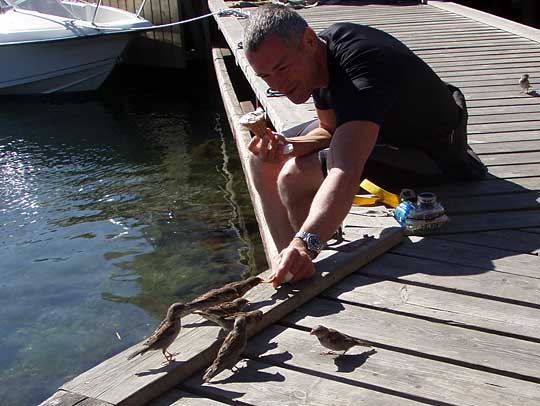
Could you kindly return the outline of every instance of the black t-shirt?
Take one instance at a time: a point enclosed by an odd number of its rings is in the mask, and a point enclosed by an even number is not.
[[[370,27],[351,23],[336,23],[318,35],[327,42],[329,83],[327,88],[315,90],[312,95],[317,109],[334,109],[338,126],[352,120],[363,120],[375,122],[381,126],[380,135],[385,139],[402,145],[412,143],[414,139],[421,138],[455,128],[460,118],[460,112],[446,85],[433,71],[430,67],[402,43],[387,33]]]

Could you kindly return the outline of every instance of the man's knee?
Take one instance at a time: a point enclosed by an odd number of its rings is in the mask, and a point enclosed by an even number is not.
[[[278,188],[280,193],[288,191],[294,183],[298,181],[300,174],[299,169],[297,165],[297,158],[294,158],[287,161],[279,173],[277,180]]]
[[[279,192],[283,196],[286,194],[301,194],[307,191],[311,192],[317,190],[323,180],[322,170],[317,155],[313,154],[308,156],[300,157],[296,157],[287,161],[284,165],[279,174],[277,179]]]

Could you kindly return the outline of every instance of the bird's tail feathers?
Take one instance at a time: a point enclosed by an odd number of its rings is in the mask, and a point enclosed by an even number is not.
[[[355,338],[355,340],[356,344],[360,346],[373,347],[374,345],[373,343],[367,340]]]
[[[130,360],[139,355],[141,355],[147,352],[148,350],[148,348],[142,348],[130,354],[127,359]]]
[[[215,365],[211,365],[205,372],[205,374],[203,377],[203,381],[204,383],[208,383],[217,373],[217,368]]]

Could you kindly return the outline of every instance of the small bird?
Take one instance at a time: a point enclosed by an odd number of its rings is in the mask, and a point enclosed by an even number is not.
[[[326,354],[333,354],[334,351],[343,351],[343,355],[351,348],[354,346],[361,346],[372,347],[372,343],[368,341],[349,336],[333,329],[325,327],[321,325],[317,325],[311,330],[310,335],[315,335],[323,346],[331,350],[333,350]]]
[[[217,324],[221,327],[226,331],[232,330],[236,319],[240,316],[244,316],[246,319],[246,323],[248,327],[263,319],[263,312],[260,310],[255,310],[250,312],[240,312],[224,317],[215,317],[212,319],[208,319]]]
[[[202,382],[207,383],[215,376],[226,369],[233,369],[235,365],[238,361],[247,343],[247,327],[246,316],[241,315],[236,318],[233,329],[228,334],[225,338],[213,363],[206,371]]]
[[[525,93],[526,94],[530,93],[532,86],[530,85],[529,76],[530,78],[529,74],[523,74],[520,79],[519,82],[521,89],[521,93]]]
[[[196,310],[203,310],[207,309],[211,307],[217,306],[223,303],[233,301],[241,296],[235,288],[227,286],[224,286],[220,288],[213,289],[198,297],[185,305],[190,309],[191,313]]]
[[[185,311],[185,305],[181,303],[174,303],[169,307],[165,318],[154,332],[143,344],[143,348],[130,354],[127,359],[130,360],[138,355],[142,355],[149,351],[161,349],[163,354],[168,362],[172,362],[177,354],[169,352],[167,349],[174,341],[178,335],[181,329],[181,318]]]
[[[263,279],[257,276],[254,276],[242,281],[232,282],[224,286],[225,287],[231,287],[237,290],[238,293],[241,297],[254,287],[263,282]]]
[[[214,321],[214,318],[225,317],[229,316],[236,313],[243,311],[249,302],[246,298],[240,297],[230,302],[226,302],[216,306],[211,307],[205,310],[194,311],[194,313],[198,314],[211,321]]]

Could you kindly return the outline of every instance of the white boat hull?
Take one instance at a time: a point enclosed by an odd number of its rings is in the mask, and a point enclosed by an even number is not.
[[[4,63],[0,67],[0,95],[17,94],[46,94],[58,92],[85,91],[98,89],[114,67],[130,38],[128,34],[115,34],[62,40],[30,43],[0,47],[0,61],[16,61],[17,69],[9,73],[4,71],[7,67]]]
[[[131,13],[111,7],[99,7],[97,14],[95,5],[67,0],[48,3],[25,3],[31,5],[50,4],[56,15],[46,14],[39,10],[29,10],[10,7],[7,0],[0,0],[0,33],[0,95],[27,94],[44,94],[94,90],[100,87],[118,61],[124,49],[137,30],[152,27],[151,23]],[[19,0],[18,4],[25,5],[23,1]]]

